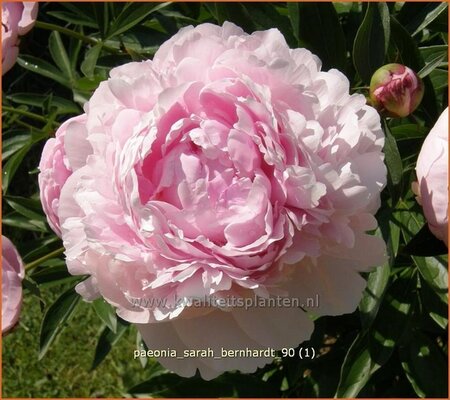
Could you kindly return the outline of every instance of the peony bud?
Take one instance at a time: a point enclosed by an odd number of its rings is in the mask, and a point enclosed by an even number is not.
[[[2,235],[2,334],[4,334],[11,330],[18,321],[20,313],[22,301],[22,281],[24,277],[24,268],[22,260],[15,247],[9,239]]]
[[[374,107],[378,109],[381,113],[391,117],[405,117],[412,113],[417,108],[421,101],[424,93],[424,86],[422,81],[418,75],[411,69],[403,65],[393,63],[385,65],[377,70],[372,77],[370,85],[370,97]]]
[[[416,171],[418,182],[413,188],[418,196],[417,198],[422,207],[430,229],[436,237],[442,240],[448,245],[448,107],[441,115],[436,123],[425,139],[417,161]]]

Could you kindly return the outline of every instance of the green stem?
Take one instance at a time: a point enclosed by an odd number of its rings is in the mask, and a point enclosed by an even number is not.
[[[10,112],[18,114],[41,122],[46,123],[48,122],[46,118],[40,115],[27,111],[20,109],[7,106],[4,105],[2,108],[2,111]],[[58,122],[54,121],[53,120],[52,124],[57,126],[57,128],[60,124]]]
[[[25,265],[25,270],[27,270],[31,269],[48,260],[60,255],[64,252],[65,248],[61,247],[51,252],[40,258]]]
[[[74,38],[94,46],[102,42],[102,41],[82,34],[78,32],[56,25],[40,21],[36,21],[35,26],[36,27],[44,29],[53,31],[57,31],[66,35]],[[123,53],[119,50],[110,46],[103,44],[103,49],[109,53],[118,54]]]

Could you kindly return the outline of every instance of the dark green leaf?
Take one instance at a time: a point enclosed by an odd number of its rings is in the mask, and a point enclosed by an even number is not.
[[[74,73],[72,69],[70,61],[63,43],[59,32],[54,31],[50,34],[49,41],[49,50],[52,57],[55,63],[59,68],[67,79],[71,82],[74,78]]]
[[[376,316],[383,298],[389,280],[390,272],[390,267],[388,262],[377,268],[372,272],[371,272],[368,278],[367,286],[363,294],[363,296],[359,305],[359,309],[361,313],[362,327],[367,328],[372,323]]]
[[[37,268],[32,272],[31,278],[38,284],[46,287],[51,285],[58,284],[69,281],[74,280],[79,280],[81,276],[74,276],[69,273],[66,266],[64,262],[62,265],[48,266],[41,268]]]
[[[441,329],[446,329],[448,325],[448,306],[424,280],[421,280],[420,296],[422,304],[424,308],[424,314],[427,318],[428,315]],[[428,330],[430,328],[428,320],[425,317],[425,322],[424,329]]]
[[[31,106],[39,107],[43,109],[46,108],[46,101],[48,101],[48,108],[56,107],[58,111],[58,114],[77,114],[81,112],[80,108],[76,104],[71,101],[61,97],[50,95],[45,95],[34,93],[16,93],[7,97],[14,102],[19,104],[23,104]]]
[[[2,160],[5,161],[11,156],[24,147],[30,145],[31,139],[31,134],[18,134],[2,141]]]
[[[108,30],[106,37],[110,38],[116,36],[130,29],[134,26],[138,24],[145,18],[152,13],[167,6],[171,3],[131,3],[127,8],[127,5],[113,22]]]
[[[39,359],[42,359],[47,352],[50,346],[62,331],[75,310],[76,306],[80,300],[80,296],[75,291],[73,287],[62,294],[47,310],[42,321],[40,335],[40,344]]]
[[[246,9],[243,4],[239,3],[223,3],[218,2],[214,3],[205,3],[205,5],[216,20],[220,26],[226,21],[232,22],[236,24],[246,31],[247,33],[251,33],[256,30],[256,27],[251,16]]]
[[[28,70],[36,73],[51,79],[63,85],[63,86],[70,87],[70,83],[67,78],[63,77],[60,71],[55,67],[43,59],[32,56],[26,55],[22,55],[18,57],[17,62],[19,65]]]
[[[393,204],[395,204],[399,197],[399,188],[401,184],[402,179],[403,169],[402,161],[397,145],[396,141],[392,135],[388,125],[385,121],[384,125],[385,139],[385,144],[383,150],[385,155],[385,162],[387,167],[388,173],[388,187],[390,191],[392,198]]]
[[[82,63],[80,68],[84,75],[90,79],[94,78],[94,70],[97,64],[97,61],[102,49],[103,45],[102,43],[99,43],[92,47],[86,52],[85,57]]]
[[[279,30],[283,35],[286,41],[290,47],[297,47],[297,41],[291,29],[289,18],[280,14],[273,4],[263,3],[241,3],[251,17],[253,22],[258,30],[265,30],[275,28]]]
[[[447,254],[448,250],[444,242],[438,239],[433,235],[429,229],[428,224],[425,224],[421,229],[408,243],[404,249],[404,253],[417,256],[433,256]]]
[[[17,171],[24,158],[30,149],[32,144],[26,144],[19,150],[12,155],[9,159],[4,166],[2,170],[2,186],[3,194],[6,194],[7,191],[12,179]]]
[[[31,231],[42,232],[48,232],[47,224],[41,220],[30,220],[29,218],[22,215],[16,212],[12,212],[4,216],[2,220],[3,225],[12,227],[16,229],[22,229]]]
[[[434,70],[438,67],[441,66],[444,60],[447,60],[447,54],[439,54],[428,63],[417,73],[419,77],[423,79],[427,76]]]
[[[305,3],[288,3],[289,10],[289,14],[294,31],[297,32],[299,43],[310,50],[320,58],[322,62],[324,71],[332,68],[336,68],[342,71],[346,70],[346,48],[345,37],[335,9],[331,3],[307,2]]]
[[[412,336],[410,341],[407,345],[400,347],[400,355],[401,363],[407,377],[418,396],[430,398],[447,398],[448,394],[448,381],[447,376],[448,364],[446,358],[443,353],[437,346],[435,342],[417,330]]]
[[[413,303],[416,296],[415,291],[417,283],[416,276],[412,271],[408,269],[391,284],[386,293],[375,320],[369,331],[369,351],[374,364],[382,367],[391,357],[395,347],[402,340],[405,333],[409,333],[409,328],[413,307]]]
[[[35,200],[18,196],[5,196],[4,198],[10,207],[16,211],[20,214],[32,220],[41,221],[46,221],[46,218],[43,213],[41,205],[39,200]]]
[[[412,34],[413,36],[417,34],[427,27],[429,25],[442,13],[447,9],[447,4],[444,2],[440,4],[435,8],[426,14],[426,15],[422,22],[415,30]]]
[[[443,302],[448,303],[448,298],[447,294],[448,290],[448,279],[447,260],[441,257],[425,257],[413,256],[413,259],[422,277],[439,296]]]
[[[79,13],[77,14],[71,12],[63,11],[50,11],[46,14],[61,20],[72,24],[85,26],[93,28],[97,28],[97,23],[93,22],[92,19],[87,18],[85,15]]]
[[[423,140],[426,136],[429,131],[429,129],[425,127],[414,124],[402,124],[397,126],[390,128],[390,130],[396,141],[408,140],[415,139],[419,139]]]
[[[345,398],[356,397],[361,390],[367,383],[373,371],[373,365],[368,346],[367,334],[360,333],[353,342],[348,351],[341,368],[341,375],[335,397]]]
[[[129,327],[129,323],[120,319],[117,319],[117,328],[115,333],[111,331],[108,327],[105,327],[100,336],[96,346],[94,358],[91,368],[91,370],[95,369],[105,358],[109,353],[114,345],[116,344],[126,331]]]
[[[102,298],[94,300],[92,304],[96,312],[99,317],[107,326],[115,334],[117,330],[117,317],[115,309],[108,303]]]
[[[431,82],[433,87],[436,92],[440,90],[445,89],[448,87],[448,72],[447,70],[439,69],[435,69],[430,75]]]
[[[410,34],[416,33],[420,31],[436,18],[443,10],[439,11],[440,6],[439,2],[405,2],[397,16],[398,21],[402,24]],[[432,16],[437,13],[435,17]],[[423,28],[419,27],[423,26]]]
[[[355,68],[362,79],[365,83],[369,83],[374,72],[384,64],[385,58],[389,43],[390,37],[390,20],[389,11],[386,3],[369,3],[364,19],[358,31],[354,42],[353,51],[353,60]]]

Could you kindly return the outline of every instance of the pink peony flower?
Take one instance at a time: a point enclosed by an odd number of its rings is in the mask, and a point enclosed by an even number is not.
[[[355,311],[366,283],[359,273],[384,262],[385,246],[382,240],[366,233],[378,225],[373,216],[380,204],[380,192],[387,181],[382,151],[384,140],[377,111],[366,105],[364,95],[349,95],[349,80],[339,71],[320,72],[320,60],[306,49],[289,49],[281,33],[276,29],[248,34],[227,21],[222,27],[208,24],[185,28],[161,46],[152,61],[125,64],[111,71],[109,80],[102,82],[85,107],[85,114],[65,124],[45,148],[41,162],[40,183],[44,208],[64,243],[69,272],[91,276],[76,288],[88,300],[101,296],[117,308],[118,316],[136,324],[149,348],[179,351],[211,348],[218,357],[222,349],[255,349],[294,347],[310,337],[314,323],[301,307],[262,307],[254,302],[259,299],[289,298],[294,305],[296,299],[319,298],[319,303],[308,311],[316,315],[337,315]],[[161,354],[160,363],[184,376],[192,376],[198,370],[208,380],[229,369],[251,372],[271,361],[272,356],[223,358],[189,357],[182,360]],[[237,302],[250,301],[245,309]]]
[[[391,117],[405,117],[412,113],[419,105],[422,99],[424,92],[424,86],[421,79],[413,70],[403,65],[394,63],[385,65],[377,70],[372,77],[370,85],[370,97],[374,106],[383,113]]]
[[[38,11],[38,2],[6,2],[2,4],[2,75],[9,71],[15,63],[18,54],[19,36],[24,36],[33,27]]]
[[[429,133],[424,142],[417,161],[416,170],[418,181],[418,198],[422,207],[430,229],[435,236],[444,241],[448,247],[448,128],[448,106]]]
[[[2,334],[5,334],[15,326],[19,318],[21,309],[22,299],[22,280],[24,277],[24,267],[21,259],[15,247],[9,239],[2,235]]]

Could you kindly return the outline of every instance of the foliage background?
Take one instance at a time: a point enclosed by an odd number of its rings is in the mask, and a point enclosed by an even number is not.
[[[416,160],[423,140],[448,102],[448,11],[445,3],[173,3],[41,3],[36,27],[21,42],[20,56],[16,66],[2,78],[3,233],[16,244],[27,265],[22,319],[15,331],[3,339],[3,397],[120,397],[125,395],[164,397],[334,397],[447,397],[448,344],[447,249],[429,233],[421,210],[410,189]],[[64,120],[82,112],[82,106],[113,66],[136,60],[151,58],[159,46],[183,26],[205,22],[222,23],[226,20],[233,21],[248,32],[275,27],[281,31],[291,47],[307,47],[323,60],[323,69],[338,68],[350,79],[352,91],[366,94],[371,75],[379,66],[391,61],[408,65],[423,77],[426,88],[424,99],[418,110],[408,118],[383,121],[386,137],[385,155],[389,173],[389,184],[382,194],[382,207],[377,215],[380,227],[375,234],[382,235],[388,244],[389,262],[367,275],[368,287],[357,311],[349,315],[319,318],[311,341],[301,345],[314,347],[319,356],[314,359],[281,358],[250,376],[230,372],[210,382],[204,382],[199,378],[183,379],[164,370],[153,360],[133,360],[133,350],[143,345],[135,329],[117,318],[109,306],[101,300],[90,304],[79,300],[73,289],[79,278],[68,275],[63,259],[61,242],[48,227],[39,202],[37,182],[37,167],[44,142]]]

